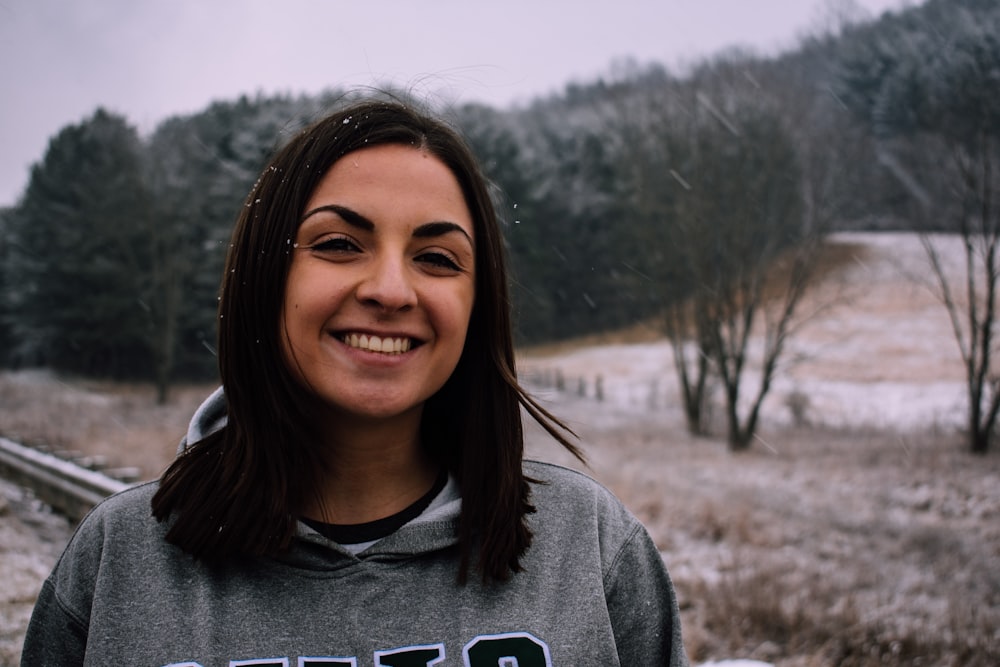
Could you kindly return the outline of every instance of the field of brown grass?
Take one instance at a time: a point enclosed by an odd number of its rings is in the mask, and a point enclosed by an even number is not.
[[[733,455],[721,438],[687,437],[678,419],[664,416],[593,423],[594,401],[565,396],[552,406],[568,418],[586,444],[591,474],[610,487],[646,523],[662,551],[681,598],[686,647],[694,661],[736,656],[769,661],[781,667],[905,665],[998,665],[1000,657],[1000,454],[977,458],[965,453],[958,436],[778,428],[765,430],[751,451]],[[535,428],[529,440],[532,455],[576,466]]]

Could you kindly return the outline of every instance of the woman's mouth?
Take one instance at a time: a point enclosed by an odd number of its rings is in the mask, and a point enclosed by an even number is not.
[[[386,354],[401,354],[410,350],[413,346],[413,341],[407,337],[382,337],[368,334],[346,333],[339,336],[340,340],[350,347],[371,352]]]

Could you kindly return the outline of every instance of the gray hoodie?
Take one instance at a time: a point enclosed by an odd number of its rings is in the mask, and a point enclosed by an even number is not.
[[[535,540],[521,561],[525,569],[503,584],[484,584],[474,575],[466,585],[458,585],[456,524],[462,501],[450,483],[422,515],[355,555],[300,523],[292,548],[278,558],[241,559],[213,569],[164,541],[167,526],[152,518],[149,504],[157,483],[140,485],[109,498],[84,519],[39,595],[22,652],[22,666],[123,665],[195,667],[344,665],[354,667],[402,666],[533,667],[688,665],[682,646],[676,598],[660,554],[642,526],[607,490],[581,474],[553,465],[525,462],[526,474],[542,483],[532,485],[532,501],[538,512],[528,516]],[[193,440],[224,422],[224,398],[218,393],[200,410],[189,437]]]

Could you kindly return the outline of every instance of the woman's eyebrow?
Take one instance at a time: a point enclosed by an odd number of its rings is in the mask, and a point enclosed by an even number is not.
[[[430,238],[442,236],[454,232],[459,232],[467,239],[470,244],[474,246],[472,238],[463,227],[455,223],[446,221],[437,221],[423,224],[417,227],[413,232],[413,237],[418,238]]]
[[[375,229],[374,223],[362,215],[351,209],[340,205],[333,204],[329,204],[312,209],[306,212],[302,217],[300,224],[313,215],[322,212],[330,212],[334,213],[348,224],[352,226],[369,232]]]
[[[302,217],[300,224],[313,215],[323,212],[330,212],[335,214],[348,224],[359,229],[370,232],[374,231],[376,226],[373,222],[361,214],[345,206],[334,204],[328,204],[307,211]],[[433,221],[418,226],[412,233],[414,238],[433,238],[443,236],[450,233],[458,232],[467,239],[470,245],[474,247],[473,240],[466,230],[456,223],[447,221]]]

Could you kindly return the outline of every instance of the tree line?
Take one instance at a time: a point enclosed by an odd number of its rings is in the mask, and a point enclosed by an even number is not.
[[[529,344],[619,328],[640,321],[655,322],[672,341],[690,430],[702,431],[707,377],[721,378],[732,446],[747,447],[824,235],[836,230],[897,228],[954,231],[994,242],[998,109],[1000,105],[1000,9],[987,0],[929,0],[923,5],[867,23],[844,20],[776,58],[731,49],[678,74],[658,65],[617,62],[606,75],[514,109],[464,103],[435,109],[453,121],[481,159],[494,188],[512,264],[515,319],[520,343]],[[155,381],[164,399],[172,381],[213,377],[217,290],[231,225],[266,157],[291,134],[351,95],[333,89],[320,95],[243,97],[213,104],[201,112],[167,119],[143,138],[125,117],[102,109],[54,135],[15,207],[0,212],[0,363],[8,367],[45,366],[64,373]],[[991,432],[1000,401],[992,377],[993,288],[961,297],[945,283],[977,407],[975,433]],[[996,283],[995,246],[970,250],[970,271]],[[760,386],[746,387],[744,371],[752,356],[762,369]],[[750,330],[765,327],[765,349],[750,353]],[[768,284],[780,264],[785,283]],[[965,303],[979,304],[970,319]]]

